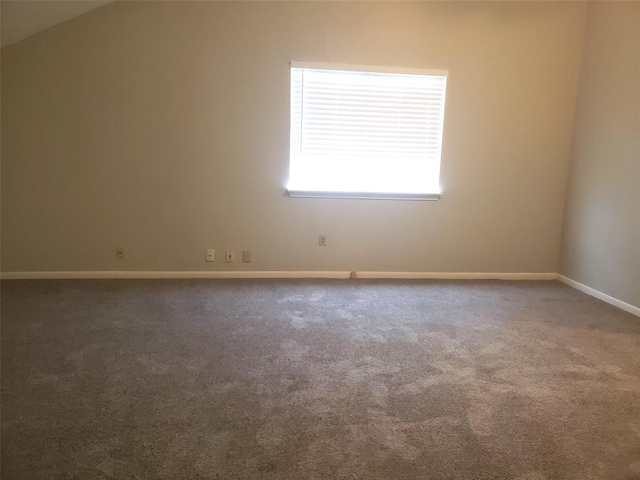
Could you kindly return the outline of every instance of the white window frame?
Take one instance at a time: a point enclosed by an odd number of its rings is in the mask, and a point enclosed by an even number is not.
[[[439,184],[446,97],[446,86],[449,71],[443,70],[385,67],[361,65],[349,65],[291,61],[290,65],[291,91],[290,155],[289,182],[287,192],[290,197],[391,199],[410,200],[438,200],[441,195]],[[373,162],[369,163],[369,158],[363,154],[337,156],[327,153],[320,155],[313,155],[302,153],[302,117],[304,109],[302,103],[303,94],[293,90],[299,90],[302,85],[300,78],[304,73],[304,69],[324,71],[329,70],[333,71],[392,74],[428,77],[437,77],[432,80],[439,83],[437,94],[441,96],[442,106],[429,111],[429,127],[437,126],[439,130],[428,139],[437,142],[436,147],[429,149],[429,153],[415,155],[405,173],[412,178],[422,178],[420,174],[424,174],[424,184],[413,183],[412,188],[373,189],[356,187],[352,189],[348,182],[339,186],[348,188],[335,188],[331,181],[321,180],[344,170],[344,166],[348,166],[354,175],[369,171]],[[377,178],[384,178],[385,171],[393,170],[391,158],[377,162],[382,166]],[[431,79],[420,79],[427,82]],[[402,181],[400,173],[397,177]],[[294,71],[297,76],[294,80]]]

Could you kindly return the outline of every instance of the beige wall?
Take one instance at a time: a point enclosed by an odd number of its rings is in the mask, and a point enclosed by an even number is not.
[[[372,2],[293,2],[122,2],[108,5],[2,50],[2,265],[4,271],[80,270],[353,270],[499,272],[554,272],[558,267],[568,165],[587,6],[572,2]],[[441,181],[444,197],[438,202],[294,199],[282,196],[288,169],[288,63],[291,59],[445,69],[450,70]],[[222,263],[223,249],[253,250],[252,265]],[[125,245],[128,259],[119,262],[113,257],[115,245]],[[217,249],[215,264],[204,262],[205,248]],[[317,247],[317,235],[327,234],[329,247]]]
[[[564,237],[561,273],[581,283],[640,308],[640,4],[632,2],[590,3],[577,114]]]

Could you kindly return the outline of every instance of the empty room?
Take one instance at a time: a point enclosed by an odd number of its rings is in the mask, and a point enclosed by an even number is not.
[[[535,1],[67,1],[1,0],[1,305],[1,479],[433,480],[640,480],[640,2]]]

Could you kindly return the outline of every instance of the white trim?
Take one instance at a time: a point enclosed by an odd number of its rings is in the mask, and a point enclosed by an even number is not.
[[[448,70],[442,69],[405,68],[405,67],[382,66],[366,65],[341,64],[316,62],[290,61],[290,68],[330,70],[367,72],[400,74],[415,75],[442,76],[448,76]]]
[[[347,192],[323,191],[287,189],[286,194],[292,198],[322,198],[345,199],[361,199],[384,200],[402,200],[425,201],[435,201],[441,198],[441,193],[386,193],[364,192]]]
[[[257,278],[321,278],[344,279],[350,278],[371,279],[469,279],[528,280],[553,280],[557,277],[555,273],[489,273],[449,272],[384,272],[316,271],[46,271],[42,272],[2,272],[1,277],[6,280],[17,279],[178,279],[201,278],[219,279],[232,278],[242,279]]]
[[[468,280],[556,280],[556,273],[518,273],[500,272],[496,273],[480,272],[370,272],[356,272],[356,278],[367,279],[445,279]]]
[[[348,279],[352,273],[348,271],[48,271],[43,272],[3,272],[1,276],[3,280],[24,279],[199,279],[228,279],[273,278],[323,278]]]
[[[557,280],[573,288],[596,298],[621,309],[636,316],[640,317],[640,308],[630,304],[592,288],[560,274],[557,275]]]

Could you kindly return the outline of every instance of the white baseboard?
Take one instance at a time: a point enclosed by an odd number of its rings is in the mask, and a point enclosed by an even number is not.
[[[342,279],[352,278],[369,279],[486,279],[513,280],[553,280],[557,277],[555,273],[493,273],[443,272],[370,272],[330,271],[46,271],[42,272],[5,272],[1,274],[2,279],[111,279],[226,279],[275,278],[319,278]]]
[[[512,273],[462,272],[386,272],[364,271],[362,272],[355,272],[355,277],[362,279],[442,279],[465,280],[556,280],[556,273]]]
[[[351,272],[345,271],[47,271],[43,272],[2,272],[2,278],[7,280],[14,279],[240,279],[263,278],[317,278],[346,279],[350,277]]]
[[[558,274],[557,276],[557,280],[580,291],[619,308],[632,314],[640,317],[640,308],[608,295],[604,293],[578,282],[565,276]]]

